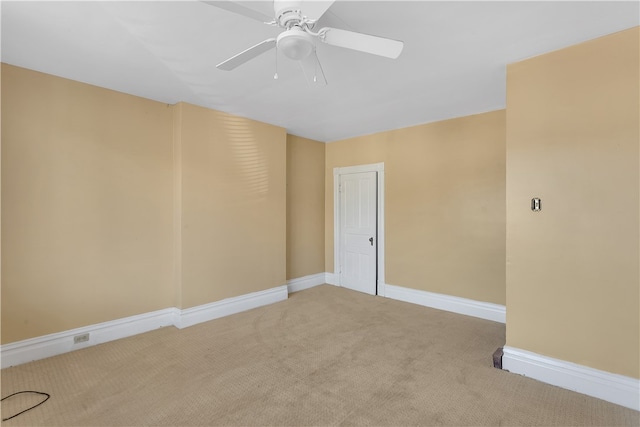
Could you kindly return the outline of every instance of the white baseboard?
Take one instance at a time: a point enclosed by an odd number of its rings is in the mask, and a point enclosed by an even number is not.
[[[223,317],[273,303],[288,299],[287,285],[277,287],[226,299],[203,305],[182,310],[179,321],[174,325],[181,329],[189,326]]]
[[[506,323],[506,311],[505,306],[501,305],[442,294],[435,293],[385,284],[385,297],[406,302],[475,317],[502,323]]]
[[[337,274],[333,273],[326,272],[325,275],[325,283],[330,284],[335,286],[339,286]]]
[[[628,377],[541,355],[532,352],[511,347],[505,345],[502,360],[503,369],[514,373],[523,375],[540,381],[607,401],[636,410],[640,410],[640,379]]]
[[[377,295],[381,297],[387,297],[387,292],[386,288],[387,286],[386,284],[382,282],[378,282],[377,287]]]
[[[2,368],[16,365],[53,356],[99,344],[131,336],[174,324],[176,313],[180,311],[174,307],[92,325],[2,345],[0,349],[0,362]],[[89,333],[89,340],[85,342],[74,344],[74,336]]]
[[[326,282],[326,273],[322,272],[324,273],[320,273],[289,280],[287,283],[288,291],[289,293],[301,291],[313,287],[327,283]]]
[[[0,346],[0,364],[2,368],[13,366],[49,357],[146,332],[163,327],[172,326],[182,328],[284,300],[288,299],[287,285],[281,286],[183,310],[174,307],[74,329],[7,344]],[[85,342],[74,344],[74,336],[89,333],[89,340]]]

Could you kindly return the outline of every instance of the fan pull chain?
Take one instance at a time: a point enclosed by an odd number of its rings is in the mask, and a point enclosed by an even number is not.
[[[274,80],[277,80],[278,78],[278,50],[276,45],[275,54],[275,69]]]

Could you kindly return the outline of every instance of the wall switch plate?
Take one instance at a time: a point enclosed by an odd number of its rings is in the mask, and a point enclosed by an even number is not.
[[[531,201],[531,210],[537,212],[537,211],[541,211],[541,199],[539,198],[533,198]]]

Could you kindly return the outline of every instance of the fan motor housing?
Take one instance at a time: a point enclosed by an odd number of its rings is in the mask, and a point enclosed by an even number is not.
[[[274,10],[274,15],[276,19],[280,19],[281,15],[287,14],[287,12],[296,11],[300,12],[302,4],[302,1],[298,0],[274,0],[273,4]]]

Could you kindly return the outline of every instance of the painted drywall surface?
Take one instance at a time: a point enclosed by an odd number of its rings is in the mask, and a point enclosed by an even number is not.
[[[180,102],[174,108],[181,109],[180,147],[182,163],[181,174],[181,244],[182,248],[181,279],[181,308],[187,308],[286,284],[286,131],[278,127]]]
[[[639,29],[635,28],[508,66],[507,106],[507,345],[602,370],[638,378],[640,366],[639,269],[639,94]],[[530,210],[531,197],[542,198],[542,211],[535,213]]]
[[[326,158],[325,225],[325,255],[327,271],[333,271],[333,168],[381,162],[385,163],[385,193],[386,283],[411,288],[500,304],[505,302],[505,110],[492,112],[365,136],[327,144]]]
[[[2,342],[7,343],[169,307],[172,300],[171,282],[172,164],[171,109],[164,104],[2,64]]]
[[[325,144],[320,142],[292,135],[287,135],[287,280],[293,279],[324,272],[324,215],[325,155]]]

